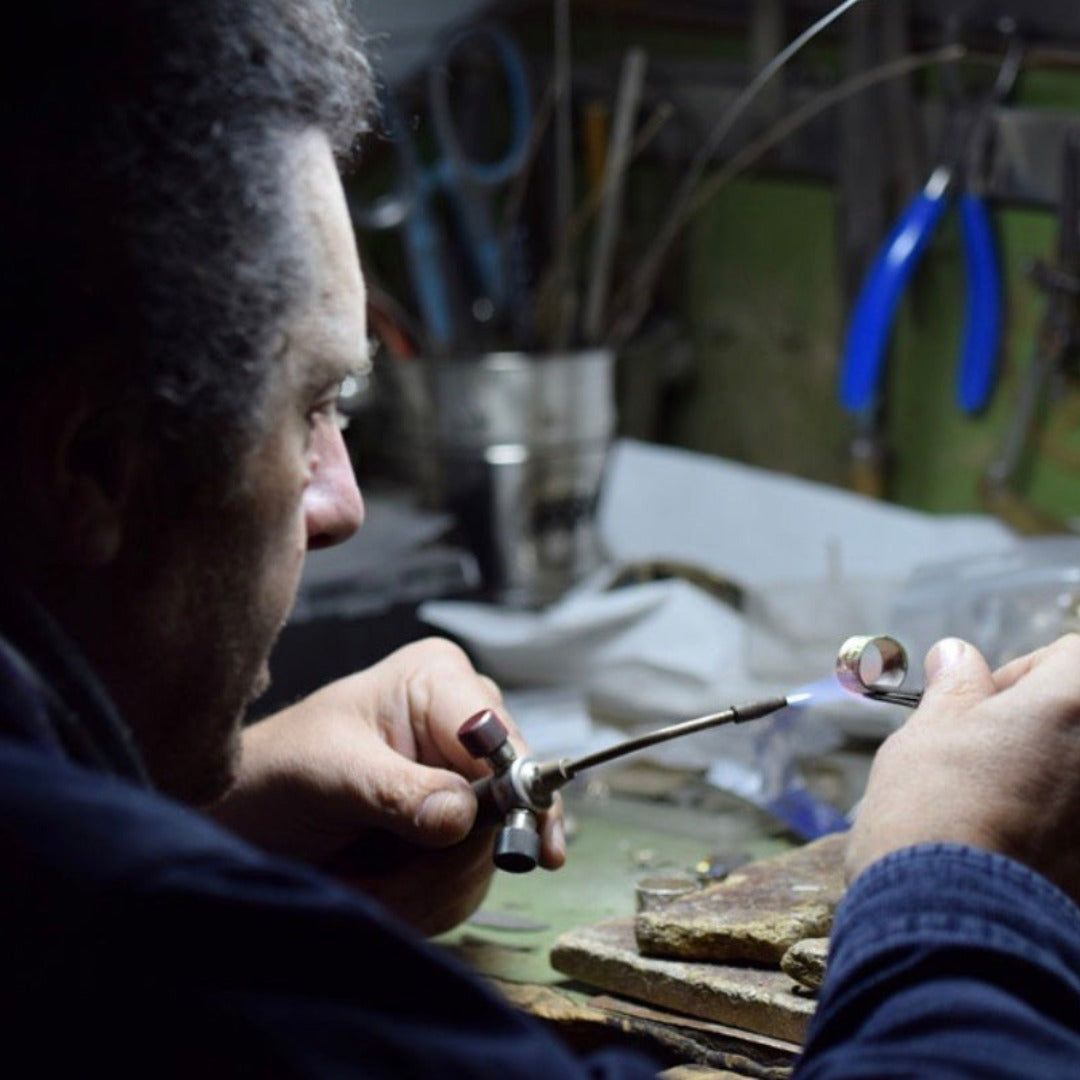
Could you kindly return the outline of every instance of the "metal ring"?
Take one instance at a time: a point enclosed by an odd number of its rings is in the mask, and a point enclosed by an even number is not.
[[[884,693],[895,690],[903,683],[908,671],[908,659],[904,647],[892,637],[882,635],[853,636],[844,642],[839,651],[835,666],[836,677],[845,689],[861,694],[872,693]]]
[[[700,887],[699,882],[691,875],[679,873],[662,876],[648,877],[639,880],[635,885],[636,907],[638,912],[657,911],[678,898],[697,891]]]

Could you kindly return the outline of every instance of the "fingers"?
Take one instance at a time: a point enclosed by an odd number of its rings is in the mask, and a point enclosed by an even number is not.
[[[1059,638],[1050,644],[1004,664],[994,672],[995,683],[999,690],[1006,690],[1038,672],[1038,678],[1046,677],[1060,679],[1062,686],[1080,685],[1080,635],[1070,633]]]
[[[981,653],[971,645],[957,638],[946,638],[936,643],[928,652],[925,663],[926,686],[918,713],[935,712],[942,709],[959,710],[994,693],[997,688],[994,677]]]
[[[486,675],[480,674],[478,677],[480,682],[485,688],[493,701],[502,704],[503,699],[501,689],[495,680]]]
[[[868,783],[849,839],[846,856],[846,869],[849,880],[886,853],[918,842],[963,838],[955,829],[957,818],[956,797],[964,785],[949,750],[961,719],[996,692],[992,673],[978,650],[960,639],[950,638],[938,642],[927,654],[925,664],[926,684],[921,703],[903,726],[886,739],[875,756]]]
[[[566,862],[566,840],[561,797],[556,794],[554,806],[541,818],[541,842],[540,865],[544,868],[550,870],[560,869]]]
[[[475,820],[477,805],[475,795],[466,779],[454,771],[421,765],[404,757],[383,743],[374,742],[369,746],[370,756],[365,772],[363,789],[357,792],[357,812],[365,811],[370,825],[385,829],[424,847],[440,848],[460,842],[470,831]]]
[[[993,672],[976,648],[956,639],[943,639],[926,655],[927,684],[920,707],[878,750],[848,845],[847,868],[851,877],[887,852],[922,842],[956,842],[995,851],[1017,858],[1071,890],[1080,880],[1080,859],[1075,866],[1059,854],[1076,848],[1071,840],[1080,805],[1080,636],[1068,635]]]
[[[501,691],[493,679],[476,672],[464,650],[444,639],[432,638],[408,645],[391,655],[383,664],[397,671],[393,684],[404,690],[400,703],[405,709],[403,718],[415,739],[418,758],[430,764],[445,765],[471,778],[477,778],[485,774],[486,766],[472,758],[460,743],[457,732],[473,714],[489,708],[498,713],[510,730],[512,743],[521,748],[521,739],[511,719],[505,713]]]
[[[413,828],[433,846],[457,842],[467,833],[475,818],[476,804],[470,788],[465,804],[459,790],[439,791],[446,776],[459,773],[472,780],[490,774],[489,763],[473,758],[460,743],[457,732],[470,716],[486,708],[494,711],[506,726],[511,743],[520,756],[530,752],[514,721],[505,708],[500,688],[492,679],[477,672],[463,649],[443,639],[432,638],[406,646],[384,661],[397,672],[406,689],[402,719],[416,745],[413,755],[403,753],[392,770],[389,762],[378,770],[390,783],[395,772],[402,786],[391,791],[381,782],[382,796],[400,820],[397,826],[390,826],[401,836]],[[565,863],[566,850],[561,799],[556,798],[554,805],[540,816],[541,851],[540,864],[554,870]],[[403,746],[391,746],[401,754]]]

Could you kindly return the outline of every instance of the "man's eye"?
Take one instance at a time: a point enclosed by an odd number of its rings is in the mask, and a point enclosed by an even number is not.
[[[337,386],[327,392],[325,397],[317,403],[308,415],[308,421],[311,426],[322,419],[332,423],[339,431],[345,431],[349,426],[352,417],[365,404],[369,391],[368,369],[345,375]]]
[[[339,430],[344,431],[349,427],[350,416],[344,411],[342,399],[340,395],[321,402],[309,413],[308,420],[311,425],[322,420],[328,421]]]
[[[340,400],[333,402],[331,419],[340,432],[347,430],[351,421],[351,417],[343,409]]]

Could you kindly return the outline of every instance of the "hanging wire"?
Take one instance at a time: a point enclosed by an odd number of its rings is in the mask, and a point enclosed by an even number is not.
[[[670,247],[676,238],[686,218],[687,208],[695,198],[697,187],[708,165],[721,144],[764,86],[807,44],[848,11],[864,0],[844,0],[796,38],[767,63],[738,95],[720,119],[692,160],[672,201],[669,213],[661,225],[656,238],[644,257],[628,289],[628,300],[608,336],[609,343],[617,346],[625,341],[640,323]]]
[[[878,84],[910,74],[919,69],[956,62],[969,56],[965,46],[950,45],[922,53],[911,53],[866,70],[819,94],[782,119],[726,162],[708,180],[703,181],[685,209],[681,225],[701,210],[720,189],[750,167],[765,154],[823,112]]]

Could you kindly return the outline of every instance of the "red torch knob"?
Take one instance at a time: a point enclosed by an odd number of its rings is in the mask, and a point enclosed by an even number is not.
[[[488,758],[496,754],[506,742],[509,734],[508,729],[495,712],[490,709],[483,709],[472,716],[462,725],[458,732],[458,739],[472,757],[479,759]]]

